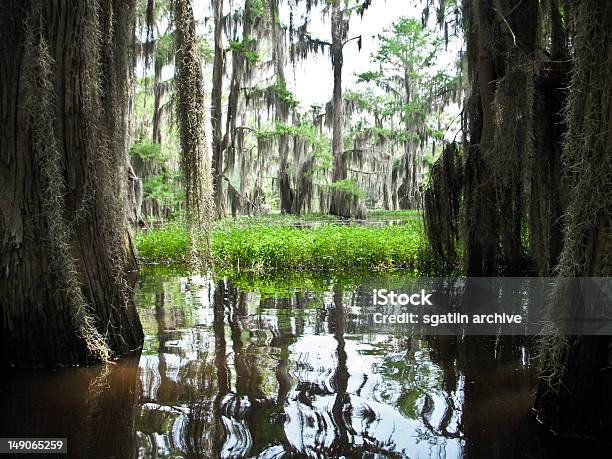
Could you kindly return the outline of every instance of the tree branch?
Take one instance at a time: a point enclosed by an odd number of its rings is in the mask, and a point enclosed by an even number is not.
[[[348,39],[343,42],[342,43],[342,47],[343,47],[348,43],[353,40],[361,40],[361,35],[360,35]],[[358,47],[361,48],[361,46]]]

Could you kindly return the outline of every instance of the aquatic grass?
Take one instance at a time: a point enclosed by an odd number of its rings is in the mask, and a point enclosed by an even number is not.
[[[372,227],[364,226],[349,226],[332,223],[306,228],[302,228],[287,224],[267,223],[261,220],[246,224],[242,222],[224,221],[217,224],[212,233],[212,249],[216,268],[222,270],[263,272],[269,270],[314,270],[319,271],[342,270],[377,270],[415,267],[421,252],[422,232],[420,221],[416,219],[405,224]],[[178,262],[187,260],[189,255],[189,238],[185,229],[180,223],[173,223],[160,228],[137,234],[136,243],[140,259],[145,262]]]
[[[162,227],[145,232],[138,232],[135,236],[135,242],[140,259],[145,262],[185,262],[190,259],[191,251],[190,239],[185,225],[181,222],[169,222]]]

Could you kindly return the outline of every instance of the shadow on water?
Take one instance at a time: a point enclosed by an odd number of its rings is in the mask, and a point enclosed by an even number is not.
[[[445,336],[424,337],[405,334],[400,327],[371,331],[359,319],[360,306],[369,300],[372,289],[359,279],[290,280],[286,285],[243,280],[235,282],[148,268],[141,275],[135,297],[147,336],[141,356],[124,358],[116,365],[46,371],[10,371],[2,376],[0,433],[4,436],[68,437],[70,457],[91,458],[342,457],[477,457],[566,457],[569,451],[592,457],[589,444],[568,442],[548,435],[533,420],[530,411],[535,391],[532,344],[523,337]],[[402,284],[402,276],[382,280],[387,285]]]

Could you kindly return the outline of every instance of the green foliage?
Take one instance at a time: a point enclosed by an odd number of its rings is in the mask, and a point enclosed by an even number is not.
[[[435,161],[434,157],[430,154],[424,154],[422,158],[423,162],[426,163],[431,167],[435,162]]]
[[[143,140],[133,144],[130,149],[130,154],[133,156],[138,156],[141,160],[146,161],[150,160],[155,162],[162,163],[166,161],[168,157],[162,154],[161,148],[161,144],[151,142]]]
[[[383,73],[379,71],[366,71],[368,72],[364,72],[357,75],[358,79],[358,82],[370,82],[375,81],[383,77]]]
[[[214,50],[212,45],[210,41],[204,37],[200,37],[198,43],[198,48],[200,56],[205,63],[211,63],[214,58]]]
[[[191,254],[191,248],[190,239],[185,225],[181,222],[170,222],[163,226],[163,228],[152,230],[146,233],[142,232],[135,234],[135,241],[140,258],[145,261],[189,261]]]
[[[178,208],[184,200],[184,193],[179,185],[180,173],[171,171],[166,168],[162,168],[162,171],[158,174],[148,177],[143,180],[143,192],[145,198],[158,201],[163,207],[170,208]]]
[[[264,225],[238,229],[230,227],[215,232],[213,240],[214,257],[220,265],[228,265],[235,269],[247,269],[259,271],[266,269],[311,269],[328,270],[352,268],[372,269],[415,265],[420,237],[420,233],[417,225],[401,225],[376,228],[329,225],[307,229],[289,227]]]
[[[263,17],[266,10],[265,1],[263,0],[247,0],[246,5],[250,10],[251,14],[255,17]]]
[[[297,100],[292,92],[287,89],[286,82],[281,79],[274,84],[269,87],[272,90],[276,92],[281,100],[285,102],[289,106],[294,108],[299,105],[299,100]]]
[[[427,129],[428,134],[432,137],[438,140],[443,140],[444,138],[444,130],[440,129],[441,128],[436,128],[429,126]]]
[[[372,227],[329,224],[305,228],[259,221],[246,225],[224,220],[213,230],[212,241],[213,256],[217,269],[228,269],[235,272],[246,271],[260,272],[278,270],[318,270],[322,271],[354,269],[373,270],[416,266],[422,239],[422,229],[418,219],[412,219],[403,224]],[[136,243],[140,258],[144,261],[176,261],[187,260],[189,256],[189,240],[185,227],[178,223],[172,223],[160,228],[136,235]]]
[[[254,51],[249,47],[254,43],[255,39],[250,37],[246,37],[243,41],[230,41],[229,44],[230,50],[233,52],[237,52],[243,55],[247,61],[251,63],[255,63],[259,60],[259,56],[256,51]]]
[[[359,187],[355,179],[348,178],[346,179],[340,180],[332,183],[328,186],[330,191],[341,191],[351,196],[362,198],[366,195]]]
[[[380,117],[387,118],[392,116],[400,110],[402,105],[395,97],[387,94],[375,94],[369,86],[365,91],[357,91],[349,89],[346,90],[344,96],[345,100],[354,102],[358,108],[365,112],[372,112],[378,114]],[[364,81],[366,80],[358,80],[358,82]]]
[[[409,72],[411,78],[420,77],[419,71],[431,65],[435,56],[441,47],[442,41],[422,26],[421,22],[412,18],[403,17],[394,22],[392,27],[379,36],[380,43],[376,59],[384,64],[388,64],[390,68],[400,69]]]
[[[329,138],[323,135],[318,135],[314,144],[314,148],[313,153],[316,159],[316,164],[313,172],[318,171],[325,171],[330,170],[333,164],[333,155],[331,151],[331,146]]]
[[[312,124],[306,123],[295,125],[288,125],[284,123],[276,123],[273,129],[262,129],[254,132],[257,139],[261,141],[269,141],[277,139],[281,136],[285,136],[300,137],[308,143],[312,148],[311,154],[316,158],[315,170],[326,170],[330,169],[333,163],[333,155],[332,157],[330,142],[328,137],[319,133],[317,129]]]
[[[373,113],[378,122],[372,127],[370,118],[366,118],[357,123],[356,130],[369,134],[377,134],[380,140],[390,139],[400,142],[412,141],[420,142],[423,130],[429,136],[439,139],[444,134],[438,129],[429,127],[428,115],[437,107],[442,106],[452,99],[459,82],[457,74],[437,67],[437,57],[442,50],[443,40],[433,32],[423,27],[420,21],[410,18],[402,17],[395,22],[379,36],[379,48],[372,58],[377,70],[364,72],[357,75],[357,83],[367,83],[367,90],[347,92],[346,100],[352,100],[361,111],[367,114]],[[405,128],[401,130],[381,129],[382,123],[397,119]],[[372,86],[383,92],[382,96],[375,93]],[[410,132],[406,132],[405,125],[410,126]]]
[[[174,38],[172,34],[161,35],[157,40],[157,49],[155,55],[155,59],[157,63],[163,66],[167,65],[173,62],[175,53],[174,48]]]
[[[398,142],[402,143],[410,141],[418,142],[420,140],[420,136],[414,132],[409,132],[403,129],[394,129],[375,127],[369,127],[361,129],[363,130],[361,131],[378,138],[379,142],[386,139],[398,141]]]
[[[294,108],[299,105],[299,101],[291,91],[287,88],[285,80],[279,79],[274,83],[265,87],[256,86],[250,89],[249,93],[251,97],[258,98],[265,97],[269,105],[274,103],[269,100],[271,96],[276,96],[290,108]]]

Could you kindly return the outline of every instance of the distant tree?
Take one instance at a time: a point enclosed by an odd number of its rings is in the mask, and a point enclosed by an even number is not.
[[[431,126],[430,113],[440,113],[449,102],[454,102],[461,93],[458,76],[458,67],[454,72],[450,68],[441,67],[437,61],[445,43],[438,33],[424,27],[421,22],[411,18],[400,18],[379,36],[379,47],[371,59],[377,69],[359,75],[359,82],[373,83],[392,98],[393,103],[387,103],[385,107],[385,118],[395,118],[397,122],[394,127],[395,137],[401,139],[405,150],[402,162],[404,177],[399,198],[400,208],[417,208],[420,201],[418,186],[421,180],[423,156],[423,148],[426,142],[437,135],[436,126]]]
[[[333,71],[332,126],[332,152],[334,159],[332,182],[344,182],[347,178],[347,163],[344,150],[343,131],[345,122],[343,93],[342,88],[342,76],[344,56],[344,46],[349,42],[348,33],[350,13],[358,7],[350,8],[347,3],[341,0],[331,0],[330,10],[331,38],[330,52]],[[338,216],[352,218],[365,218],[364,206],[357,195],[347,194],[343,187],[333,187],[330,204],[330,214]]]

